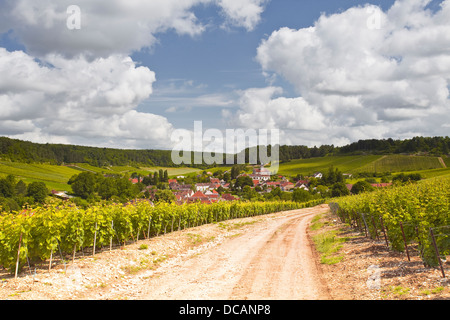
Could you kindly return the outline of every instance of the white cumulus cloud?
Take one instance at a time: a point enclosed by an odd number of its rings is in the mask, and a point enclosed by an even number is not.
[[[234,124],[243,127],[255,129],[289,129],[298,130],[317,131],[324,128],[324,118],[322,114],[317,111],[301,97],[296,98],[274,97],[283,93],[282,89],[278,87],[267,87],[265,88],[252,88],[241,92],[241,96],[239,102],[240,109],[234,114],[229,111],[224,111],[224,115]]]
[[[426,8],[429,0],[399,0],[386,12],[373,5],[358,6],[339,13],[328,15],[323,14],[312,27],[299,29],[283,28],[275,31],[266,39],[262,41],[257,51],[257,59],[268,76],[279,75],[290,82],[308,107],[291,105],[298,115],[320,119],[329,141],[340,141],[346,143],[357,139],[390,137],[403,138],[412,135],[448,135],[445,125],[450,119],[449,89],[450,85],[450,0],[443,1],[436,13]],[[274,125],[286,127],[286,119],[281,116],[273,117]],[[252,114],[242,107],[241,113]]]
[[[224,13],[227,18],[227,23],[233,25],[241,26],[250,31],[260,22],[262,12],[264,11],[264,7],[268,0],[245,0],[247,1],[239,0],[217,0],[219,5],[222,9]]]
[[[243,27],[250,31],[260,22],[260,16],[264,9],[264,0],[258,0],[150,0],[116,0],[102,1],[78,0],[75,5],[79,8],[80,28],[73,30],[67,27],[67,21],[73,19],[73,12],[67,12],[67,8],[75,3],[70,0],[61,0],[57,1],[47,0],[36,1],[30,0],[5,0],[0,3],[0,32],[11,30],[16,37],[26,46],[29,53],[42,57],[49,53],[58,53],[70,58],[81,54],[92,57],[107,56],[114,53],[123,54],[129,54],[140,49],[150,47],[157,42],[157,34],[171,30],[181,35],[196,36],[205,31],[206,25],[199,21],[194,12],[195,8],[202,5],[214,5],[224,13],[224,18],[233,26]]]
[[[107,58],[100,58],[90,61],[83,58],[67,59],[57,56],[48,57],[48,65],[40,64],[32,57],[21,51],[10,52],[0,47],[0,72],[2,76],[0,80],[0,125],[2,133],[21,138],[30,138],[34,141],[46,141],[49,136],[54,136],[52,140],[76,143],[86,143],[90,145],[97,143],[110,146],[137,147],[165,146],[173,128],[166,118],[157,115],[137,112],[136,108],[138,104],[149,97],[152,92],[152,86],[155,81],[155,73],[146,67],[137,67],[130,57],[119,55],[114,55]]]

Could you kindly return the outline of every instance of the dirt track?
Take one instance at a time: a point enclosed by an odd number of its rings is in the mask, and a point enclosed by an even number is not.
[[[127,299],[166,300],[189,299],[216,299],[225,300],[248,299],[330,299],[326,286],[322,283],[320,271],[316,264],[317,258],[307,236],[307,228],[311,220],[316,214],[328,211],[327,204],[317,207],[225,221],[219,223],[200,226],[170,233],[111,250],[106,249],[93,255],[80,255],[66,266],[60,261],[55,263],[49,273],[47,261],[35,270],[23,270],[18,279],[4,272],[0,275],[0,299],[48,299],[52,300],[71,299],[103,299],[116,300]],[[148,246],[144,251],[142,245]]]
[[[321,281],[314,257],[312,248],[307,237],[306,229],[310,221],[316,213],[328,211],[327,205],[319,207],[293,211],[287,215],[259,223],[242,234],[232,237],[196,256],[183,260],[176,264],[163,267],[158,271],[158,276],[149,278],[147,283],[143,284],[148,290],[138,298],[143,299],[227,299],[326,299],[330,298],[325,285]]]

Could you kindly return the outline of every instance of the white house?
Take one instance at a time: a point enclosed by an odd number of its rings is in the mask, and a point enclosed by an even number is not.
[[[196,190],[199,191],[204,192],[210,189],[211,185],[210,183],[197,183],[196,186]]]
[[[323,176],[321,172],[317,172],[313,174],[314,177],[318,179],[321,179]]]
[[[252,180],[265,181],[266,181],[270,180],[270,173],[269,175],[255,174],[250,174],[247,176],[251,177]]]
[[[266,181],[270,180],[271,174],[271,172],[263,166],[262,165],[258,168],[254,168],[253,171],[253,173],[249,175],[252,179],[253,180]]]

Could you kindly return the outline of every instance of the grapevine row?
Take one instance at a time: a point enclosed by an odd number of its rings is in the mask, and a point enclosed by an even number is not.
[[[127,205],[117,204],[107,204],[91,206],[84,210],[74,205],[52,205],[44,206],[22,213],[0,213],[0,265],[12,272],[32,261],[50,259],[54,253],[68,254],[75,256],[76,252],[85,248],[97,249],[114,243],[123,244],[131,240],[135,241],[164,233],[209,223],[217,222],[234,218],[240,218],[302,208],[315,205],[324,202],[316,200],[304,203],[277,201],[273,202],[224,202],[212,204],[204,204],[198,203],[181,205],[162,203],[154,205],[145,201]]]
[[[370,236],[385,240],[394,250],[403,252],[408,248],[407,243],[413,243],[417,244],[418,251],[425,265],[434,266],[438,264],[438,255],[444,257],[450,254],[450,178],[437,178],[418,183],[382,189],[371,192],[336,199],[331,206],[340,218],[351,225],[367,232]],[[438,235],[434,240],[430,234],[434,232]]]

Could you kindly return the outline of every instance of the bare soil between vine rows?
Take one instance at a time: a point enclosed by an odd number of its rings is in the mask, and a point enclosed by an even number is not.
[[[98,250],[93,256],[91,251],[78,253],[73,263],[71,256],[64,257],[65,264],[57,254],[50,269],[48,261],[23,268],[17,279],[5,270],[0,270],[0,300],[136,300],[175,300],[180,299],[257,300],[261,299],[284,300],[343,300],[450,299],[450,285],[447,277],[443,279],[439,269],[424,268],[418,257],[412,255],[410,263],[405,255],[388,250],[382,241],[369,240],[336,221],[326,204],[312,208],[282,212],[261,216],[230,220],[169,233],[122,246]],[[333,265],[320,264],[320,256],[311,239],[316,233],[339,230],[340,236],[349,238],[335,255],[343,255],[342,261]],[[374,269],[380,272],[380,284],[374,289],[368,281]],[[314,231],[310,229],[312,219],[320,214],[323,227]]]

